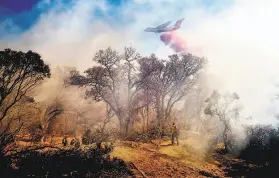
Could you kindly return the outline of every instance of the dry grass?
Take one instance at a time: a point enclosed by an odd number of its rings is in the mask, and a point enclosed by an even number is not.
[[[115,143],[115,148],[111,154],[111,158],[116,157],[123,160],[127,162],[133,163],[149,177],[161,177],[159,178],[168,177],[207,177],[200,174],[201,171],[222,177],[224,173],[220,167],[217,167],[220,163],[215,160],[205,159],[205,154],[203,150],[203,146],[196,140],[191,140],[180,140],[180,145],[170,145],[171,141],[169,140],[161,140],[161,146],[157,148],[156,144],[147,143],[131,142],[127,142],[119,141]],[[62,146],[61,141],[63,137],[57,137],[53,139],[52,146],[56,145],[60,147]],[[22,142],[18,142],[18,144],[24,146],[28,146],[27,143]],[[140,175],[137,170],[133,170],[136,175]],[[43,145],[43,143],[38,143],[38,145]]]
[[[132,162],[138,165],[138,167],[150,177],[182,177],[186,175],[189,177],[207,177],[200,174],[201,171],[215,175],[223,176],[223,171],[218,165],[219,163],[215,161],[209,161],[199,154],[199,150],[197,150],[202,148],[191,145],[195,142],[188,140],[180,141],[180,146],[174,145],[170,145],[170,140],[167,141],[162,141],[161,145],[159,149],[153,144],[142,143],[137,147],[132,147],[127,145],[132,145],[134,144],[120,143],[118,144],[111,155],[113,157],[117,157],[127,162]]]
[[[201,147],[195,147],[190,140],[183,140],[185,141],[180,141],[180,142],[179,146],[175,145],[171,146],[164,146],[160,148],[159,152],[163,154],[167,155],[174,158],[190,167],[194,169],[203,169],[204,167],[204,165],[208,165],[209,164],[207,161],[205,153],[202,149],[201,151]]]
[[[120,146],[116,146],[113,151],[110,155],[112,156],[110,157],[116,157],[121,159],[125,161],[126,162],[132,162],[140,159],[140,155],[141,155],[140,151],[129,147]]]

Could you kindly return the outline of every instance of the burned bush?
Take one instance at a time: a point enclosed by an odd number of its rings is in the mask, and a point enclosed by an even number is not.
[[[18,169],[3,169],[3,167],[0,168],[1,173],[8,177],[28,177],[31,175],[34,177],[61,177],[65,176],[76,177],[100,177],[105,173],[109,177],[126,177],[134,175],[128,169],[124,161],[115,158],[110,160],[110,154],[113,150],[113,145],[108,145],[103,148],[92,147],[88,148],[83,151],[74,149],[66,150],[62,150],[50,151],[46,152],[30,150],[31,151],[26,151],[22,154],[13,155],[8,158],[11,159],[16,160],[15,164]]]
[[[109,137],[109,134],[101,132],[98,128],[94,133],[91,129],[86,129],[82,136],[82,144],[87,145],[95,143],[97,144],[101,144],[103,142],[108,141]]]
[[[251,127],[247,145],[244,150],[242,150],[240,154],[240,158],[259,164],[264,165],[268,165],[272,164],[274,165],[279,163],[279,128],[275,128],[272,126],[258,125],[252,128]]]

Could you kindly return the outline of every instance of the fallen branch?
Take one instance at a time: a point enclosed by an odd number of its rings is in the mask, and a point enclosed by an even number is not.
[[[147,177],[144,172],[139,169],[134,163],[131,163],[135,169],[137,169],[141,174],[144,178],[148,178]]]

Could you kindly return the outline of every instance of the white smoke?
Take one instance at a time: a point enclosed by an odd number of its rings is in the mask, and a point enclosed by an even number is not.
[[[135,0],[122,5],[118,10],[114,10],[111,5],[103,1],[78,0],[68,8],[63,8],[63,4],[58,3],[53,8],[41,15],[37,23],[29,30],[19,35],[7,34],[5,39],[1,40],[0,47],[4,48],[9,47],[24,50],[31,49],[41,54],[45,60],[53,66],[60,65],[71,65],[83,70],[93,65],[92,58],[94,54],[98,49],[110,46],[121,51],[125,45],[132,45],[144,55],[154,52],[161,57],[165,57],[173,51],[161,43],[156,34],[148,33],[142,31],[149,26],[155,26],[170,20],[176,21],[181,18],[189,19],[183,22],[179,31],[188,44],[189,51],[207,57],[210,62],[210,74],[216,77],[221,81],[223,85],[216,85],[212,87],[237,92],[240,96],[244,108],[243,115],[251,115],[257,122],[273,122],[274,115],[277,111],[275,103],[270,101],[277,89],[273,84],[279,77],[277,70],[279,53],[279,26],[277,22],[279,18],[279,0],[235,0],[230,2],[217,0],[210,6],[204,4],[200,1],[189,0],[185,1],[177,0],[166,1],[162,0]],[[97,8],[104,13],[102,18],[93,13]],[[41,3],[39,8],[43,8],[45,4]],[[7,20],[11,25],[13,23]]]

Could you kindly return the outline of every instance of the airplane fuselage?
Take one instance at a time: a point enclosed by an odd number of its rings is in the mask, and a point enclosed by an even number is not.
[[[177,29],[156,29],[155,32],[156,33],[169,32],[176,30]]]
[[[177,30],[179,28],[172,27],[174,28],[165,28],[161,29],[153,28],[152,31],[148,31],[151,32],[158,33],[169,32]]]
[[[174,31],[178,29],[179,29],[181,24],[184,19],[180,19],[182,20],[178,20],[175,24],[175,25],[171,27],[167,27],[170,23],[172,21],[170,21],[159,26],[155,28],[150,28],[150,27],[145,29],[146,32],[160,33],[165,32],[169,32]]]

